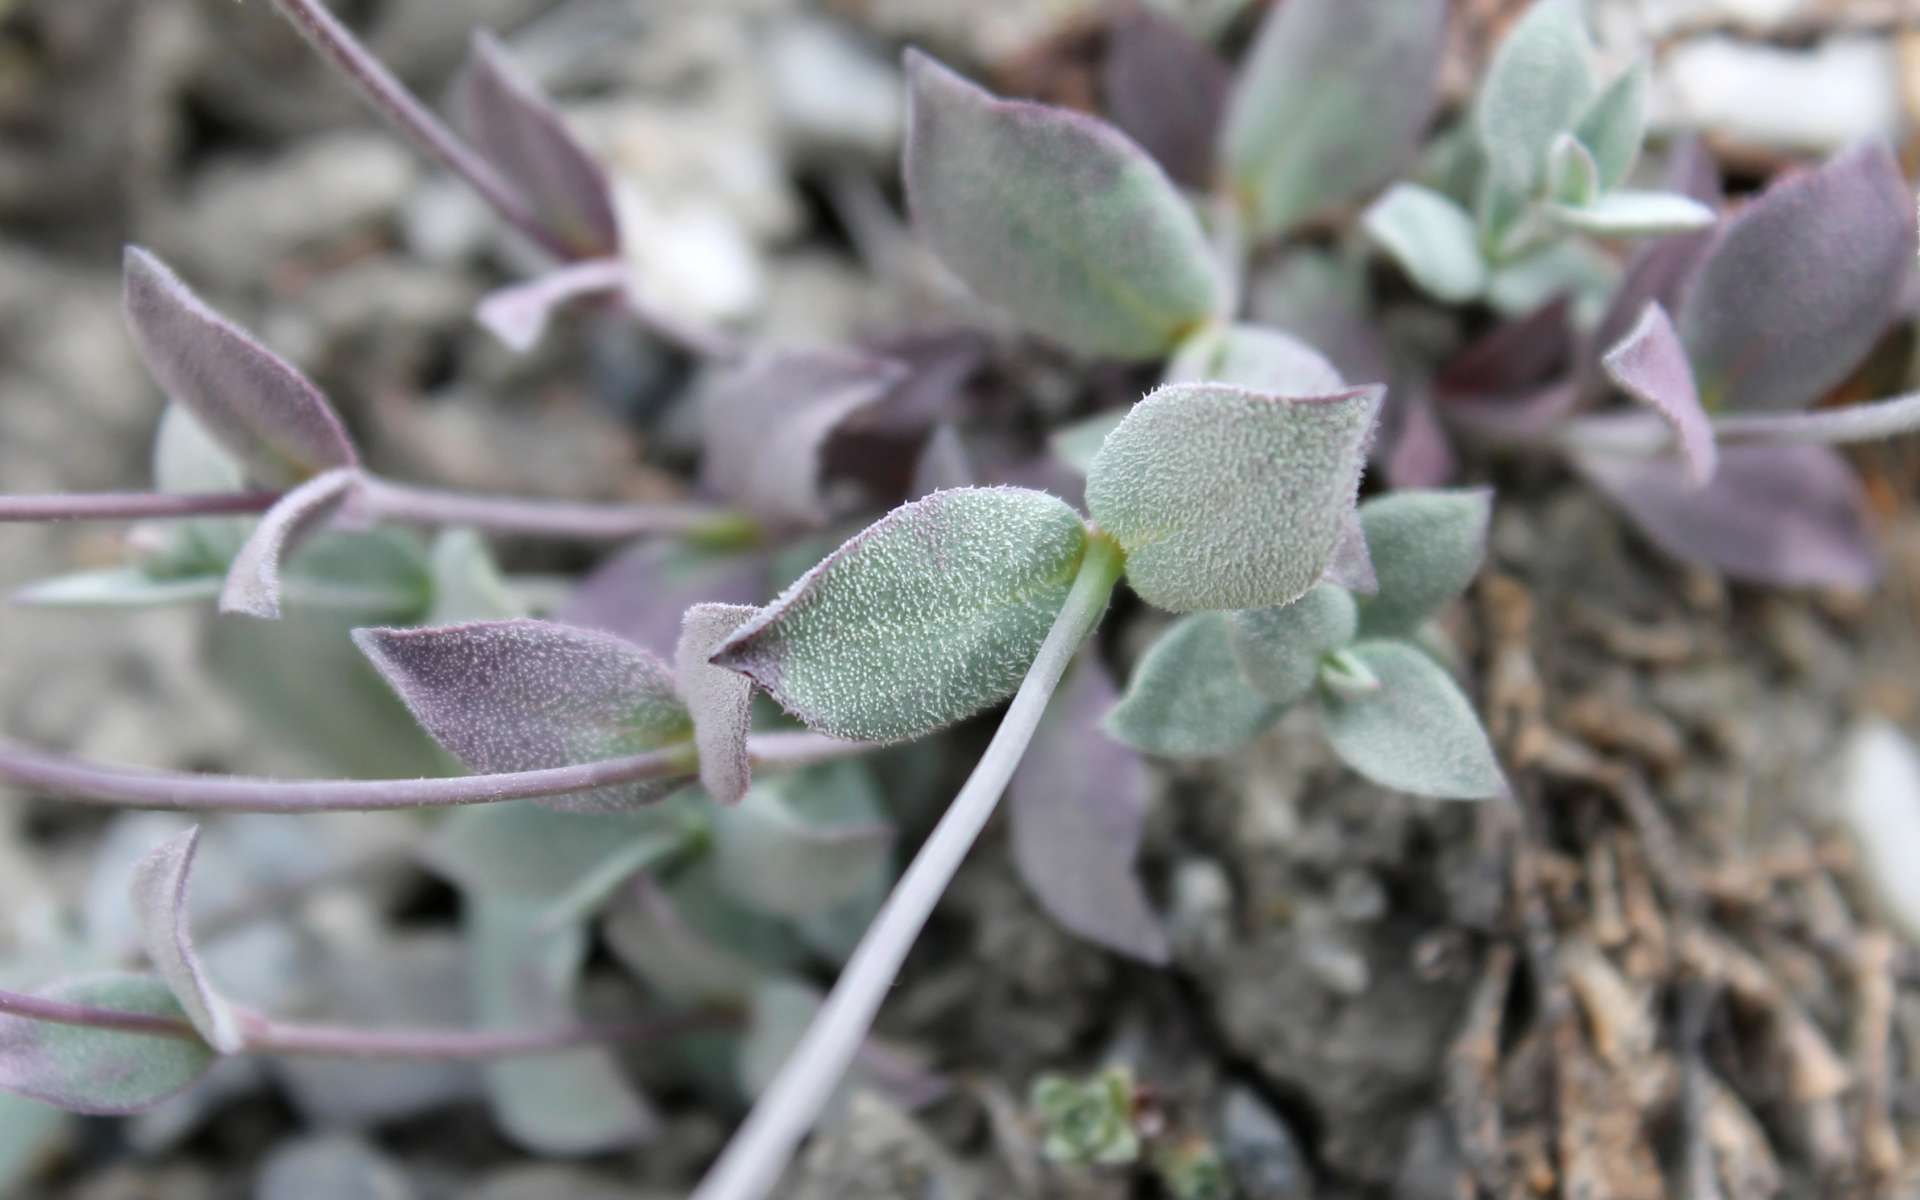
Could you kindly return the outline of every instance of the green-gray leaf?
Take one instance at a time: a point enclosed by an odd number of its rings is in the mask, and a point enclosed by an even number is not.
[[[876,783],[865,764],[846,760],[757,780],[737,805],[712,811],[712,855],[719,882],[729,895],[757,911],[789,919],[820,914],[868,891],[876,878],[884,878],[890,867],[895,832],[884,813]]]
[[[1573,127],[1594,91],[1587,38],[1577,0],[1537,0],[1498,47],[1482,86],[1475,114],[1477,132],[1492,171],[1521,191],[1530,191],[1539,178],[1554,136]]]
[[[213,1050],[195,1036],[159,1036],[0,1016],[0,1088],[82,1113],[112,1115],[142,1112],[199,1080],[217,1059]],[[56,983],[35,993],[51,1000],[186,1022],[188,1017],[164,981],[153,975],[119,973],[93,976]]]
[[[1303,218],[1357,198],[1387,179],[1410,157],[1432,107],[1446,12],[1445,0],[1290,0],[1273,11],[1249,52],[1222,131],[1222,159],[1257,237],[1270,237]]]
[[[1212,326],[1188,339],[1168,365],[1164,379],[1168,383],[1201,382],[1227,383],[1271,393],[1299,396],[1322,395],[1340,390],[1346,385],[1336,367],[1309,344],[1278,330],[1250,325],[1238,324],[1226,327]]]
[[[1354,639],[1358,621],[1355,598],[1343,588],[1332,584],[1320,584],[1293,604],[1276,608],[1241,611],[1231,614],[1234,648],[1244,673],[1255,688],[1275,705],[1290,705],[1309,693],[1316,682],[1322,657]]]
[[[1547,177],[1547,194],[1552,202],[1573,207],[1592,205],[1599,199],[1601,188],[1600,169],[1591,151],[1569,132],[1556,136],[1549,154]]]
[[[1065,465],[1084,476],[1097,455],[1107,436],[1125,420],[1127,412],[1123,409],[1097,413],[1055,430],[1049,435],[1048,444],[1052,455]]]
[[[711,661],[749,675],[810,728],[835,736],[880,742],[914,738],[969,716],[1011,694],[1019,684],[1069,591],[1087,542],[1085,524],[1062,500],[1036,491],[1005,487],[952,489],[898,508],[842,545],[723,643]]]
[[[1574,126],[1574,134],[1591,152],[1598,168],[1601,188],[1606,191],[1617,187],[1630,171],[1640,151],[1644,139],[1650,71],[1647,60],[1642,58],[1622,72],[1591,101]]]
[[[1383,391],[1377,385],[1314,396],[1281,396],[1221,384],[1173,384],[1151,393],[1107,439],[1089,471],[1086,496],[1094,520],[1125,549],[1128,580],[1144,600],[1171,611],[1273,607],[1293,602],[1320,580],[1339,545]]]
[[[1650,236],[1703,229],[1717,218],[1712,208],[1680,194],[1646,191],[1618,190],[1603,195],[1587,205],[1548,204],[1545,210],[1553,220],[1567,227],[1602,236],[1627,237]]]
[[[1352,769],[1381,786],[1420,795],[1460,799],[1492,798],[1507,795],[1507,784],[1471,704],[1450,678],[1428,655],[1403,641],[1384,640],[1357,643],[1347,650],[1380,681],[1372,691],[1342,695],[1329,688],[1320,689],[1326,732],[1337,754]]]
[[[1467,587],[1483,563],[1491,502],[1491,491],[1479,490],[1403,490],[1370,500],[1359,507],[1361,523],[1375,566],[1378,587],[1375,595],[1358,598],[1360,635],[1368,638],[1410,635]]]
[[[156,578],[139,567],[119,567],[79,572],[40,580],[24,586],[9,599],[22,606],[57,608],[142,608],[204,603],[218,597],[225,579],[219,574]]]
[[[1135,667],[1123,697],[1105,718],[1105,729],[1121,742],[1145,753],[1174,758],[1212,757],[1228,753],[1251,741],[1273,721],[1280,710],[1254,687],[1236,656],[1230,615],[1219,611],[1187,615],[1162,634]]]
[[[1223,306],[1226,288],[1196,216],[1152,158],[1116,130],[1092,118],[1044,105],[998,99],[921,53],[907,52],[910,105],[904,168],[906,190],[916,226],[945,264],[981,296],[1014,312],[1027,329],[1084,352],[1128,358],[1158,357]]]
[[[1363,213],[1361,225],[1368,238],[1394,259],[1416,284],[1437,298],[1458,304],[1474,298],[1487,286],[1488,272],[1473,218],[1448,197],[1415,184],[1400,183],[1387,192]]]

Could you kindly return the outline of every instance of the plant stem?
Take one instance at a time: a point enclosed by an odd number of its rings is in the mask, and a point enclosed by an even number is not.
[[[466,525],[497,532],[586,540],[617,540],[652,534],[735,537],[739,526],[751,519],[733,510],[702,504],[591,503],[478,495],[392,483],[373,476],[362,476],[349,504],[353,511],[370,518],[431,525]],[[234,493],[80,493],[0,497],[0,522],[110,519],[165,520],[266,512],[285,492],[240,492]]]
[[[112,519],[167,519],[266,512],[283,493],[268,491],[211,493],[90,493],[0,496],[0,522],[28,522]]]
[[[106,766],[0,741],[0,782],[57,795],[75,802],[114,807],[184,811],[272,813],[361,812],[482,804],[560,795],[642,780],[691,776],[697,772],[696,755],[684,744],[636,755],[556,768],[442,778],[292,781]],[[862,752],[871,746],[809,734],[758,735],[749,740],[749,754],[756,766],[799,766]]]
[[[619,540],[649,534],[699,534],[707,528],[736,522],[740,516],[733,511],[702,504],[601,504],[485,496],[392,483],[368,476],[350,502],[354,510],[379,519],[433,525],[465,525],[497,532],[592,540]]]
[[[1920,392],[1881,400],[1805,412],[1766,414],[1732,414],[1713,417],[1714,436],[1723,444],[1750,443],[1783,444],[1836,444],[1880,440],[1920,430]]]
[[[887,900],[853,954],[815,1020],[697,1190],[691,1200],[759,1200],[772,1190],[793,1152],[853,1060],[917,936],[1005,790],[1071,658],[1097,625],[1123,566],[1123,554],[1111,540],[1096,531],[1068,597],[981,760]]]
[[[676,1014],[652,1020],[606,1023],[587,1023],[543,1029],[499,1030],[368,1029],[284,1022],[249,1013],[243,1015],[244,1053],[283,1056],[429,1061],[487,1060],[598,1045],[655,1041],[692,1032],[739,1026],[741,1014],[720,1008]],[[0,989],[0,1016],[180,1040],[201,1040],[189,1020],[64,1002]]]
[[[275,4],[316,50],[361,92],[363,98],[423,151],[466,181],[505,220],[561,262],[577,257],[565,241],[541,220],[528,199],[412,93],[336,19],[320,0],[274,0]]]

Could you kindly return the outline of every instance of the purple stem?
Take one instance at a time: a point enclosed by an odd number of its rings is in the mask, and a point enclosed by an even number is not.
[[[145,809],[268,813],[359,812],[472,805],[567,794],[641,780],[695,775],[697,758],[688,744],[636,755],[556,768],[444,778],[291,781],[107,766],[0,741],[0,781],[88,804]],[[871,746],[806,733],[757,735],[749,740],[749,755],[757,766],[798,766],[866,751]]]
[[[336,19],[320,0],[273,0],[279,9],[329,63],[341,72],[383,116],[425,152],[464,179],[504,219],[562,262],[576,258],[564,239],[543,223],[527,198],[415,96]]]
[[[280,497],[282,493],[267,491],[219,493],[91,493],[0,496],[0,522],[120,519],[164,519],[266,512]]]
[[[433,525],[466,525],[498,532],[595,540],[620,540],[649,534],[684,534],[740,519],[732,511],[702,504],[605,504],[484,496],[393,483],[367,476],[350,503],[355,510],[378,519]]]
[[[725,1009],[707,1009],[641,1021],[584,1024],[532,1030],[483,1030],[367,1029],[283,1022],[245,1013],[245,1053],[287,1056],[416,1060],[486,1060],[597,1045],[656,1041],[692,1032],[739,1026],[741,1014]],[[0,1015],[180,1040],[201,1040],[189,1020],[64,1002],[0,989]]]

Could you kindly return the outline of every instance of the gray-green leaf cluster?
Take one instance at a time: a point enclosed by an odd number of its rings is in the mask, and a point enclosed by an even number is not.
[[[1416,794],[1467,799],[1505,795],[1505,779],[1469,702],[1445,671],[1412,638],[1474,577],[1483,556],[1490,497],[1485,492],[1403,491],[1360,505],[1359,516],[1376,569],[1378,592],[1357,598],[1332,582],[1323,582],[1289,605],[1228,612],[1199,612],[1181,619],[1147,651],[1105,725],[1113,736],[1143,752],[1172,757],[1204,757],[1229,753],[1262,733],[1291,705],[1310,699],[1317,704],[1329,742],[1345,764],[1377,784]]]

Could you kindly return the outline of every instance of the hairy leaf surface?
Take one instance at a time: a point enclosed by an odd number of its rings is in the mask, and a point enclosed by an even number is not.
[[[244,1044],[238,1013],[211,983],[194,942],[189,923],[188,894],[201,831],[197,825],[161,844],[141,859],[133,869],[132,904],[146,954],[172,990],[190,1020],[210,1046],[224,1055],[238,1053]]]
[[[1342,694],[1324,686],[1321,691],[1325,730],[1337,754],[1354,770],[1380,785],[1414,794],[1457,799],[1495,798],[1507,794],[1507,784],[1472,706],[1447,673],[1422,651],[1396,639],[1357,643],[1348,650],[1379,682],[1374,690]]]
[[[214,1051],[198,1039],[167,1037],[53,1023],[0,1015],[0,1088],[78,1112],[101,1115],[127,1114],[146,1110],[195,1083],[218,1060]],[[115,973],[73,979],[38,989],[35,994],[51,1000],[184,1021],[188,1017],[166,983],[154,975]]]
[[[1148,754],[1176,758],[1212,757],[1232,752],[1257,736],[1274,720],[1280,710],[1254,687],[1235,650],[1231,616],[1227,613],[1205,612],[1186,615],[1164,632],[1135,666],[1124,695],[1104,720],[1105,730],[1124,744]]]
[[[1316,684],[1323,656],[1353,640],[1358,627],[1358,611],[1354,599],[1344,588],[1323,583],[1289,606],[1231,613],[1233,644],[1240,666],[1251,685],[1275,706],[1289,705],[1308,695]]]

